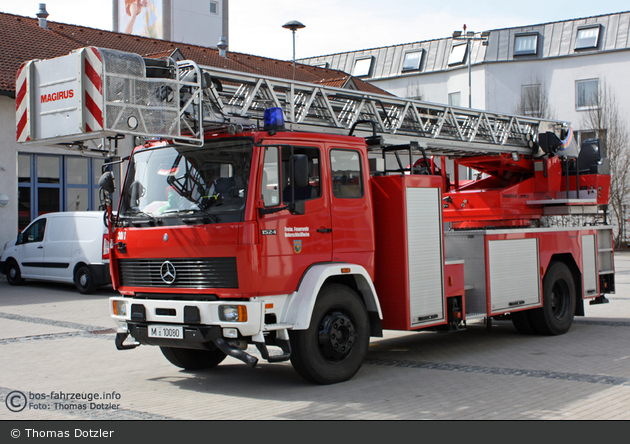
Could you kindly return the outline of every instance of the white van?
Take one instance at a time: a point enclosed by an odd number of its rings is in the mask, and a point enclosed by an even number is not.
[[[49,213],[34,220],[15,240],[6,244],[0,262],[0,272],[6,275],[9,285],[19,285],[28,279],[73,283],[82,294],[93,293],[99,286],[111,283],[109,267],[109,243],[106,236],[107,232],[104,222],[104,211],[86,211],[84,212],[71,212]]]

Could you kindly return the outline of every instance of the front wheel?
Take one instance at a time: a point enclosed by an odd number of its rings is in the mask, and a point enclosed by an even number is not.
[[[539,334],[546,335],[558,335],[566,333],[570,328],[572,324],[576,307],[576,293],[575,284],[572,273],[564,263],[560,262],[554,262],[549,267],[543,280],[543,307],[531,311],[531,319],[534,327]]]
[[[169,347],[160,347],[163,354],[169,362],[178,367],[188,370],[197,370],[214,368],[218,365],[225,359],[227,355],[219,349],[213,350],[190,349]]]
[[[21,285],[25,282],[21,275],[20,269],[18,263],[14,260],[9,260],[7,264],[6,276],[9,284],[15,286]]]
[[[361,367],[369,345],[369,318],[364,304],[353,290],[343,285],[335,284],[324,287],[320,292],[313,311],[309,328],[305,330],[294,330],[289,333],[292,351],[291,362],[297,373],[309,382],[321,384],[330,384],[345,381],[353,377]]]

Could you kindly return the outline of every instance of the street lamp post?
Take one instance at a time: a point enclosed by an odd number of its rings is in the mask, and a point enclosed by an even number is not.
[[[293,35],[293,66],[295,67],[296,64],[295,41],[296,30],[305,28],[305,25],[298,21],[294,20],[293,20],[286,23],[282,26],[283,28],[291,30]]]
[[[466,53],[468,69],[468,89],[469,103],[468,107],[472,109],[472,77],[471,62],[472,56],[471,52],[472,48],[472,41],[482,41],[483,46],[487,46],[490,33],[489,31],[485,31],[478,36],[474,31],[466,31],[468,26],[464,25],[463,27],[463,31],[453,31],[453,40],[458,41],[466,41]]]

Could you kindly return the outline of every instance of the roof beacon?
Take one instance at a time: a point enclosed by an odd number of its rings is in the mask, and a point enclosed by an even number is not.
[[[269,108],[265,109],[264,114],[264,131],[271,132],[284,131],[285,127],[283,113],[282,108],[277,107],[273,108]]]

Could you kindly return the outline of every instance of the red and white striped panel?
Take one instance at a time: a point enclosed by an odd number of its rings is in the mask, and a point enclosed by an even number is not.
[[[31,100],[30,101],[31,90],[31,86],[29,81],[30,77],[31,69],[33,62],[29,61],[22,64],[17,72],[16,81],[16,138],[17,142],[23,142],[30,141],[32,136],[31,132],[30,117],[29,113]]]
[[[87,47],[83,52],[83,60],[84,66],[83,73],[84,107],[83,112],[84,132],[102,131],[104,127],[104,116],[103,85],[104,76],[103,73],[103,59],[97,47]]]

